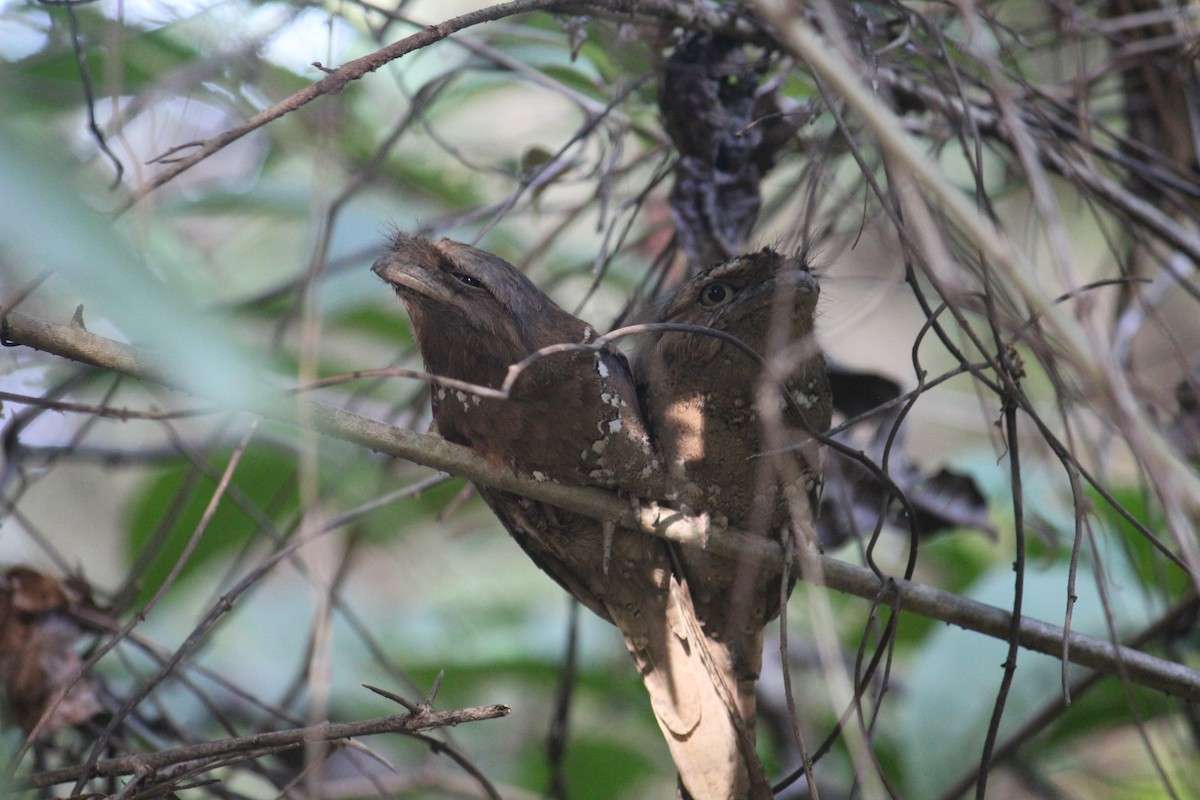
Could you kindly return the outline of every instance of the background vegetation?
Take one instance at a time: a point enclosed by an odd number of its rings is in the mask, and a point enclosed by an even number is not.
[[[670,797],[672,765],[616,632],[582,613],[511,542],[462,480],[315,430],[312,418],[280,422],[278,390],[360,370],[420,366],[402,309],[368,269],[391,228],[474,241],[516,263],[563,305],[603,328],[635,317],[670,275],[674,224],[667,199],[675,151],[659,116],[659,65],[682,31],[716,30],[747,43],[791,128],[766,178],[755,242],[809,248],[822,273],[821,344],[838,364],[899,383],[903,400],[843,435],[888,470],[969,474],[987,499],[987,519],[916,541],[901,519],[867,507],[852,538],[830,555],[1104,639],[1136,643],[1196,688],[1199,477],[1196,470],[1198,316],[1196,6],[1153,2],[719,3],[691,0],[480,3],[384,2],[14,2],[0,2],[0,306],[7,318],[67,324],[137,347],[157,381],[16,345],[1,354],[0,559],[47,575],[54,589],[32,594],[27,574],[6,573],[6,636],[37,618],[0,656],[9,695],[2,744],[15,789],[53,768],[322,723],[365,721],[404,711],[365,683],[419,703],[441,677],[435,710],[510,706],[507,716],[414,735],[359,737],[355,745],[283,749],[260,740],[187,764],[27,791],[187,797]],[[816,788],[823,797],[1200,797],[1197,700],[1157,682],[1103,676],[928,618],[802,583],[788,608],[785,665],[774,627],[763,682],[763,756],[784,797],[808,796],[797,739],[816,760]],[[310,394],[323,403],[421,432],[428,424],[426,384],[395,378],[346,381]],[[89,664],[73,715],[26,738],[42,707],[13,687],[34,652],[58,659],[51,690]],[[49,611],[15,601],[59,595]],[[4,329],[5,344],[47,344]]]

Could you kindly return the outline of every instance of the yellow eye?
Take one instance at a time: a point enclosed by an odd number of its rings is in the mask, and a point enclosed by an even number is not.
[[[721,282],[715,282],[702,288],[699,297],[699,302],[702,306],[709,307],[717,307],[729,301],[734,296],[735,292],[734,288],[727,283]]]

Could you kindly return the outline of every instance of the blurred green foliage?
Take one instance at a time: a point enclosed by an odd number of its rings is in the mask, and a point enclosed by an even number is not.
[[[31,298],[51,318],[64,322],[81,302],[89,328],[138,344],[234,406],[241,392],[386,365],[420,368],[407,320],[389,291],[367,271],[392,226],[468,238],[497,222],[481,243],[520,263],[565,304],[600,322],[614,318],[645,274],[651,223],[634,199],[661,167],[653,79],[638,83],[618,107],[628,124],[605,123],[575,142],[580,124],[657,67],[648,42],[601,20],[575,28],[538,13],[462,34],[503,53],[505,64],[449,41],[415,54],[254,133],[123,211],[132,190],[163,167],[151,160],[171,148],[224,131],[321,77],[307,62],[338,63],[374,50],[381,19],[351,2],[329,12],[308,3],[238,1],[121,13],[112,2],[76,6],[84,58],[107,142],[126,169],[121,186],[85,127],[84,95],[63,7],[0,4],[0,22],[46,33],[35,52],[0,62],[0,305],[49,269],[54,274]],[[562,591],[532,566],[458,479],[354,519],[323,539],[304,569],[286,564],[238,602],[197,656],[219,674],[302,717],[312,630],[331,597],[331,715],[382,715],[396,710],[359,687],[374,682],[416,700],[446,670],[438,708],[506,701],[514,716],[447,734],[496,781],[539,794],[549,783],[544,743],[561,674],[567,615]],[[90,432],[75,417],[54,421],[36,440],[102,452],[75,465],[112,482],[100,508],[73,491],[73,474],[51,459],[37,476],[59,499],[30,511],[36,525],[55,531],[55,546],[101,588],[133,583],[138,591],[121,613],[134,614],[161,586],[195,532],[235,440],[219,414],[188,426],[135,419]],[[228,492],[148,627],[168,651],[185,638],[226,589],[294,533],[303,513],[324,522],[426,475],[340,442],[312,441],[294,429],[265,424],[242,457]],[[905,798],[933,797],[977,760],[1001,675],[1005,644],[905,614],[901,621],[877,731],[876,756]],[[601,622],[584,620],[565,768],[572,799],[639,797],[674,787],[669,760],[619,639]],[[1093,635],[1107,635],[1095,578],[1102,575],[1122,635],[1143,625],[1188,582],[1095,492],[1087,495],[1100,556],[1084,548],[1073,627]],[[981,479],[1002,531],[998,542],[960,531],[921,544],[918,580],[1004,607],[1013,604],[1011,485],[994,452],[977,449],[986,432],[946,456]],[[1180,724],[1178,706],[1107,678],[1019,753],[1028,764],[1076,776],[1096,767],[1085,752],[1105,735],[1136,742],[1138,725]],[[1025,499],[1031,525],[1025,612],[1061,623],[1073,521],[1066,477],[1050,460],[1028,469]],[[424,384],[396,379],[343,385],[317,395],[326,401],[423,431],[429,422]],[[1057,661],[1021,652],[1017,683],[1005,709],[1002,735],[1059,695]],[[793,665],[807,741],[819,742],[837,721],[814,658]],[[879,631],[860,599],[830,597],[847,662]],[[228,734],[195,695],[171,686],[170,713],[198,737]],[[562,149],[570,166],[551,184],[499,216],[503,201]],[[371,742],[402,771],[447,763],[412,741]],[[182,404],[178,395],[127,381],[111,404],[150,409]],[[602,276],[594,267],[599,241],[623,224],[624,214],[639,221]],[[1123,507],[1160,536],[1163,523],[1148,510],[1143,486],[1115,487]],[[782,771],[796,766],[788,731],[764,732],[766,761]],[[840,743],[817,770],[838,791],[853,783],[846,750]],[[2,379],[39,387],[51,373],[44,361],[14,362]],[[1142,752],[1128,783],[1108,796],[1149,796],[1155,786]],[[801,103],[820,97],[808,75],[796,69],[782,80],[786,96]],[[813,630],[805,610],[792,603],[789,636],[810,649]],[[215,705],[249,725],[249,706],[223,697]],[[826,114],[805,129],[816,141],[836,130]],[[96,552],[119,554],[110,573],[89,561]],[[888,531],[882,549],[902,554],[901,535]],[[387,29],[387,42],[417,29],[407,22]],[[1172,763],[1183,794],[1197,780]],[[183,439],[193,457],[161,453]],[[571,36],[580,29],[588,36],[574,55]],[[426,4],[421,20],[446,15]],[[1033,390],[1053,391],[1039,372]],[[268,56],[282,44],[294,59]],[[123,674],[110,658],[104,674]]]

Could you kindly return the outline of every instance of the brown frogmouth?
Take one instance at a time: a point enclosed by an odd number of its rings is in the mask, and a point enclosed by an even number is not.
[[[738,730],[730,682],[715,678],[686,583],[680,580],[677,556],[668,544],[632,530],[608,530],[591,518],[481,485],[478,490],[507,530],[533,560],[585,606],[619,628],[639,671],[687,792],[696,800],[771,797],[756,759]],[[494,462],[538,479],[617,489],[638,489],[661,468],[646,431],[628,362],[615,348],[561,352],[534,361],[518,377],[507,400],[434,387],[433,414],[437,430],[447,440],[470,447]],[[515,268],[493,255],[461,243],[399,235],[372,269],[392,286],[406,307],[428,372],[499,389],[510,367],[542,347],[562,343],[589,343],[594,337],[592,327],[558,307]]]
[[[731,334],[764,358],[784,352],[785,358],[770,358],[775,374],[765,376],[762,363],[725,340],[698,333],[660,332],[643,343],[636,360],[636,372],[649,423],[680,501],[692,509],[725,517],[731,527],[778,538],[786,525],[809,526],[820,492],[822,453],[812,434],[829,429],[832,401],[826,366],[812,334],[819,286],[802,258],[766,249],[712,266],[680,285],[664,304],[656,321],[697,325]],[[755,730],[755,684],[761,667],[763,625],[778,613],[781,594],[778,574],[770,575],[749,558],[733,563],[698,550],[680,549],[687,582],[720,671],[737,675],[738,705],[747,730]],[[780,411],[781,429],[772,440],[764,436],[761,401]],[[783,387],[792,398],[784,405]]]

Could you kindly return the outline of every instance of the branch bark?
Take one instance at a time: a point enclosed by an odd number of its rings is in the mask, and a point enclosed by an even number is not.
[[[142,772],[153,773],[168,767],[195,762],[208,762],[227,759],[232,756],[260,757],[265,752],[275,752],[301,746],[313,741],[332,741],[385,733],[411,733],[506,716],[512,709],[503,705],[490,705],[451,711],[435,711],[421,707],[415,712],[350,723],[327,723],[304,728],[268,732],[224,739],[162,751],[98,761],[87,777],[112,777]],[[28,778],[27,787],[42,788],[80,779],[85,767],[77,765],[38,773]]]
[[[171,164],[131,193],[126,209],[193,166],[257,129],[298,109],[322,96],[339,94],[349,84],[409,53],[436,43],[465,28],[531,11],[556,11],[572,14],[601,16],[620,19],[655,19],[668,23],[686,26],[702,25],[705,29],[722,31],[747,39],[761,38],[761,32],[740,13],[703,0],[690,0],[686,3],[664,0],[514,0],[467,13],[425,28],[362,57],[349,61],[335,69],[318,67],[326,73],[324,77],[211,139],[178,145],[151,161]],[[174,154],[189,150],[189,155],[176,158]]]
[[[623,498],[603,490],[534,480],[494,466],[470,450],[432,435],[420,434],[312,401],[279,394],[269,401],[256,401],[245,411],[293,425],[308,424],[323,434],[511,492],[687,545],[736,559],[750,550],[775,569],[782,569],[784,554],[779,544],[738,531],[717,529],[705,516],[693,517],[668,509],[646,506],[636,513]],[[799,571],[800,579],[1003,640],[1009,638],[1013,621],[1011,612],[918,583],[875,574],[869,569],[817,554],[798,557],[796,566],[816,565]],[[1200,701],[1200,672],[1138,650],[1074,632],[1067,635],[1061,627],[1023,616],[1019,622],[1019,642],[1023,648],[1061,658],[1064,636],[1068,636],[1070,661],[1191,701]],[[76,325],[54,324],[10,310],[0,325],[0,341],[10,345],[23,345],[69,359],[178,388],[166,378],[171,371],[135,349],[96,335]]]
[[[1193,585],[1200,587],[1200,548],[1195,541],[1195,524],[1200,515],[1200,474],[1181,458],[1139,399],[1129,377],[1111,356],[1110,335],[1095,323],[1095,315],[1076,317],[1052,301],[1040,287],[1028,254],[982,213],[927,154],[915,137],[905,132],[903,122],[878,98],[861,76],[864,72],[825,43],[809,22],[766,0],[751,0],[750,4],[773,29],[779,45],[818,75],[858,114],[886,156],[927,194],[989,262],[989,280],[1009,298],[1025,303],[1046,329],[1045,342],[1054,342],[1054,359],[1072,372],[1080,385],[1097,388],[1091,407],[1118,430],[1139,461],[1149,484],[1159,499],[1167,525],[1186,564]],[[938,281],[954,260],[930,261],[929,275]]]

